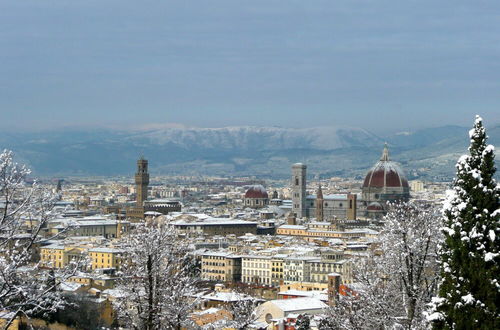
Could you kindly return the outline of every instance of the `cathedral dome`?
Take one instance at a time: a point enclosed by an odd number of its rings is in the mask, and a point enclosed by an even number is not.
[[[268,194],[265,189],[262,185],[253,185],[247,190],[245,194],[245,198],[253,198],[266,199],[268,198]]]
[[[386,147],[385,145],[382,157],[367,173],[363,184],[363,188],[395,188],[399,187],[404,188],[409,188],[408,182],[405,175],[401,169],[396,163],[389,160],[387,145]]]

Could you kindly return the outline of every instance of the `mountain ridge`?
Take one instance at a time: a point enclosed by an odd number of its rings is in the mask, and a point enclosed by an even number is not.
[[[453,176],[457,155],[465,153],[468,143],[468,128],[449,125],[435,128],[428,128],[409,133],[379,136],[362,128],[326,126],[309,128],[238,126],[215,128],[172,127],[141,130],[85,129],[28,132],[0,132],[0,147],[14,150],[18,160],[29,165],[36,175],[53,176],[88,175],[129,175],[135,171],[135,161],[142,153],[149,161],[152,174],[217,175],[251,175],[282,178],[289,176],[289,167],[294,161],[308,162],[310,173],[326,177],[333,175],[354,177],[362,175],[379,158],[384,142],[388,142],[392,158],[402,164],[411,178],[445,179]],[[492,145],[500,142],[500,124],[487,129]]]

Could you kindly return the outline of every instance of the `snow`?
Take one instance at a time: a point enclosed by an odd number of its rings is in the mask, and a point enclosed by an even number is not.
[[[468,295],[464,296],[462,296],[461,300],[466,304],[470,304],[474,303],[475,299],[473,298],[472,294],[469,293]]]
[[[484,156],[488,153],[494,153],[495,147],[492,145],[487,145],[484,150],[482,155]]]
[[[311,298],[307,297],[308,298],[301,298],[285,299],[275,300],[269,301],[283,311],[287,312],[304,310],[323,309],[327,308],[328,306],[320,300],[315,298]]]
[[[496,237],[494,230],[489,230],[488,236],[491,241],[494,242]]]
[[[438,312],[435,312],[427,316],[427,322],[428,320],[430,322],[439,320],[443,319],[443,314]]]
[[[486,262],[491,261],[500,254],[497,253],[487,252],[485,255],[484,259]]]

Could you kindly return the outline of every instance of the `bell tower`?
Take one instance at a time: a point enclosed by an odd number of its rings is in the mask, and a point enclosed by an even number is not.
[[[319,185],[316,196],[316,220],[321,222],[322,221],[324,220],[323,198],[323,194],[321,184],[319,184]]]
[[[306,211],[306,173],[307,166],[301,163],[297,163],[292,165],[292,190],[292,211],[297,218],[302,218],[307,216]]]
[[[142,207],[145,200],[147,200],[149,180],[148,167],[148,161],[142,156],[137,162],[137,173],[135,174],[136,192],[136,199],[137,207]]]

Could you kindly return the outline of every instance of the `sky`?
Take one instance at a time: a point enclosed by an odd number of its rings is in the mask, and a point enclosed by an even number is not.
[[[415,129],[449,124],[471,126],[475,113],[482,114],[486,125],[500,122],[500,1],[422,0],[415,1],[359,0],[296,1],[254,0],[193,0],[171,1],[89,0],[79,1],[57,0],[0,0],[0,130],[49,130],[70,126],[127,128],[178,125],[205,127],[253,126],[311,127],[328,125],[361,127],[374,132]]]

